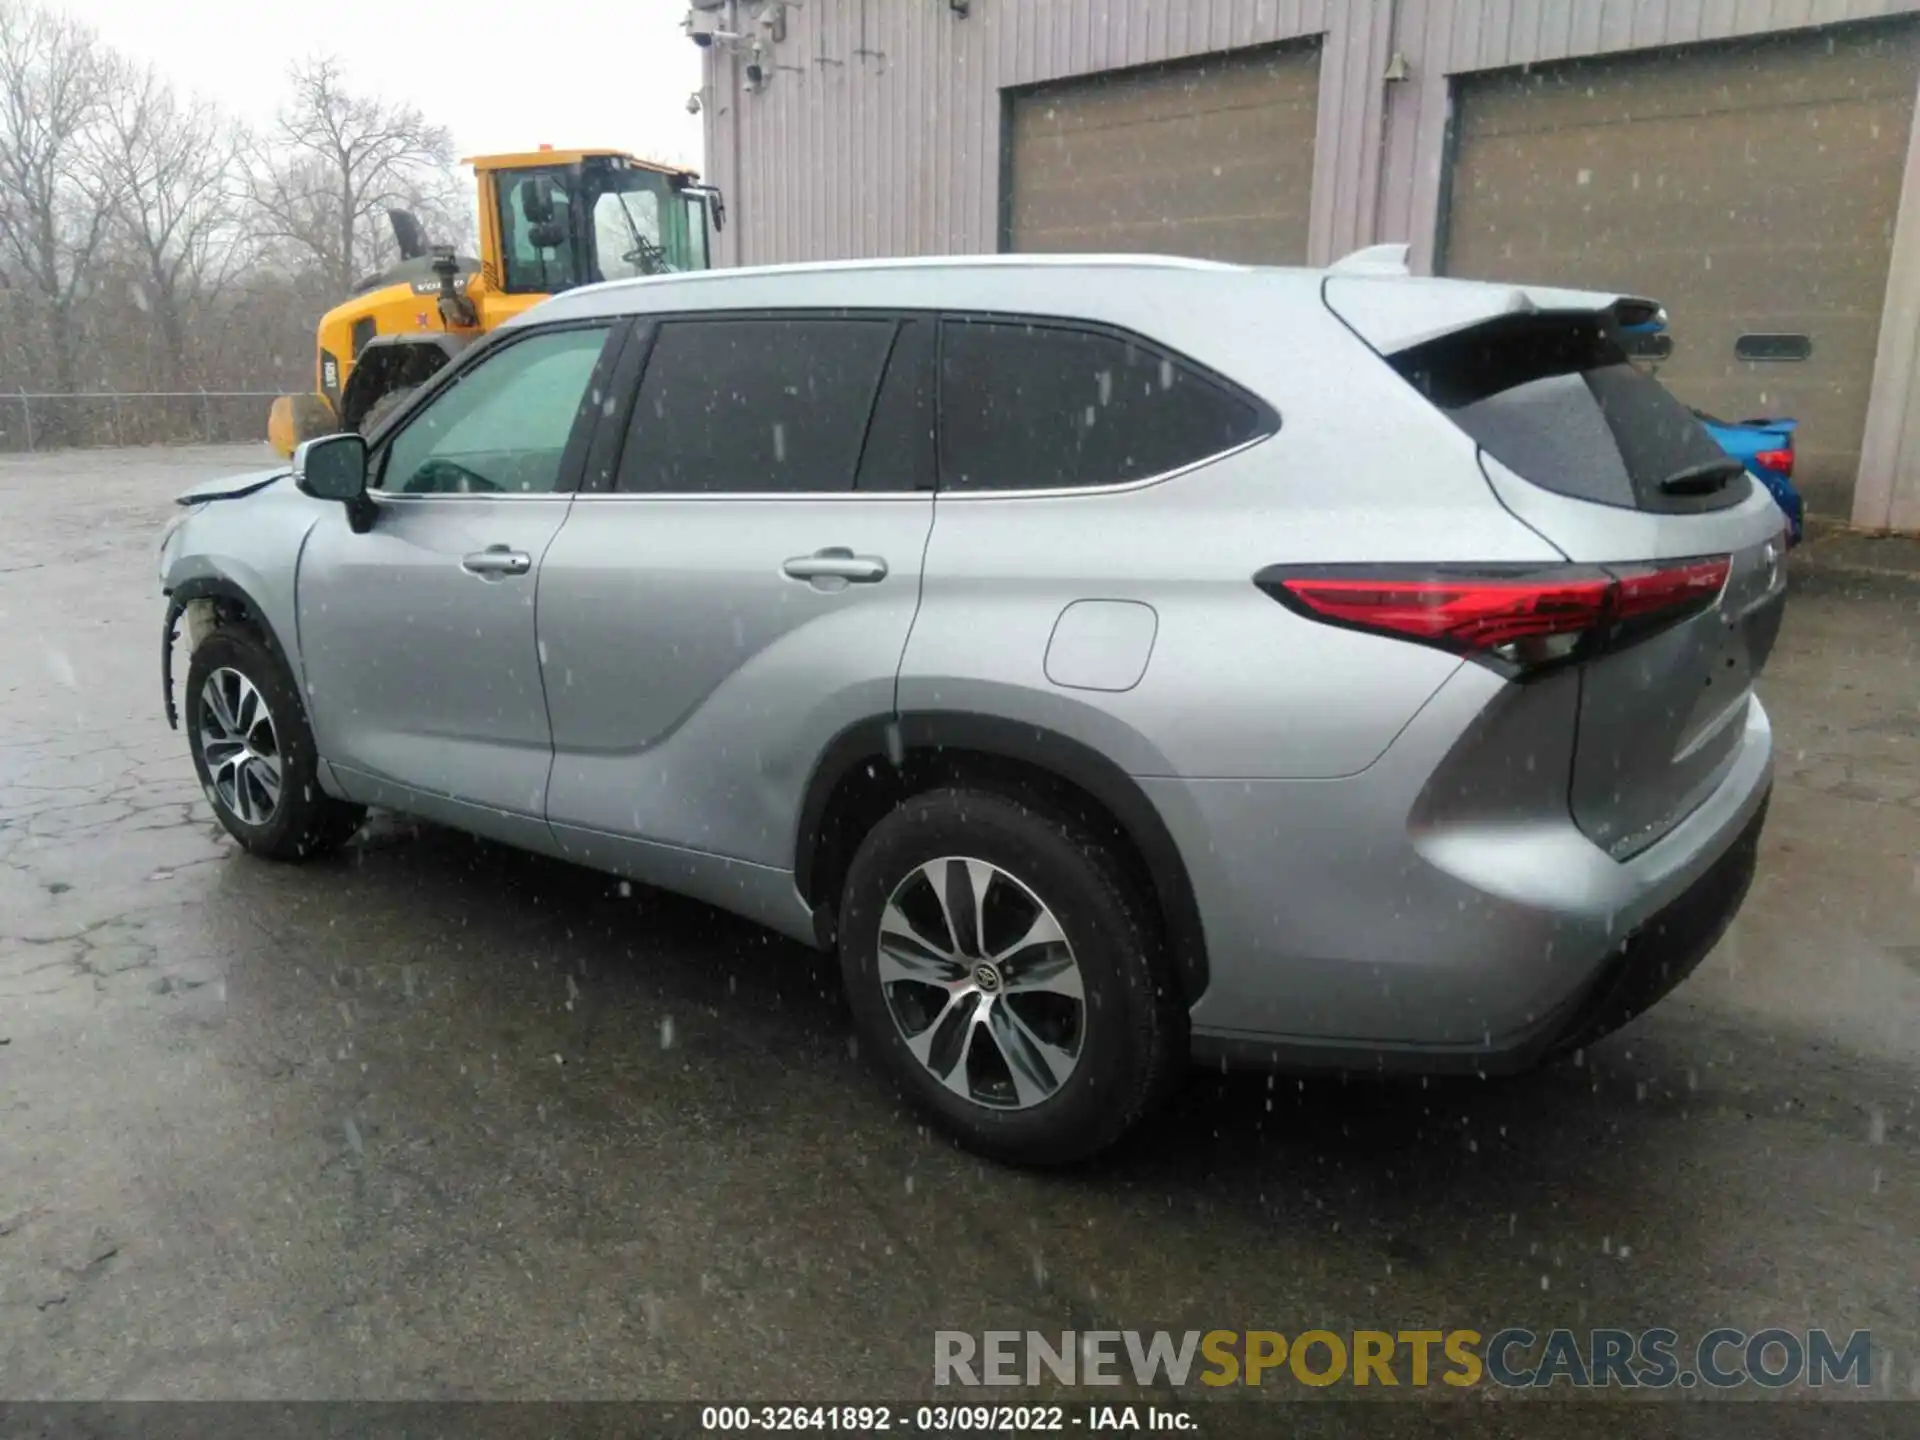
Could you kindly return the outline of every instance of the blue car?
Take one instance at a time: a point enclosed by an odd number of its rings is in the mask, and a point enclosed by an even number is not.
[[[1694,408],[1692,412],[1724,452],[1741,462],[1772,497],[1789,522],[1790,544],[1797,544],[1803,537],[1804,503],[1792,480],[1794,461],[1794,434],[1799,422],[1786,418],[1753,418],[1730,423]],[[1630,353],[1656,363],[1672,352],[1671,338],[1667,336],[1668,318],[1665,308],[1656,308],[1646,319],[1620,327]]]
[[[1777,503],[1789,522],[1791,542],[1798,543],[1803,535],[1804,503],[1792,480],[1794,460],[1794,433],[1799,422],[1788,418],[1758,418],[1727,422],[1695,409],[1695,415],[1726,454],[1741,461]]]

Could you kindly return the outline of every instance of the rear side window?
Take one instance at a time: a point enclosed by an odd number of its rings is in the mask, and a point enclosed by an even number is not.
[[[1116,484],[1162,474],[1208,458],[1266,433],[1271,427],[1266,411],[1193,365],[1139,340],[1101,331],[999,320],[949,319],[941,329],[939,465],[941,488],[961,490],[1047,489]]]
[[[880,379],[897,329],[895,320],[804,318],[669,321],[659,326],[630,420],[615,487],[622,492],[721,493],[827,492],[852,490]]]
[[[1633,366],[1619,343],[1592,317],[1547,314],[1509,317],[1391,355],[1393,367],[1503,465],[1540,487],[1578,499],[1649,511],[1681,513],[1730,507],[1746,499],[1752,481],[1742,474],[1702,489],[1700,473],[1737,469],[1687,408],[1650,375]]]

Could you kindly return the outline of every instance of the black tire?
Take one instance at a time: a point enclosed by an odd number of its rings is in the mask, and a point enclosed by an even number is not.
[[[372,403],[362,416],[357,427],[359,434],[369,436],[394,412],[407,402],[419,386],[400,386],[382,395]]]
[[[838,930],[843,979],[864,1043],[912,1099],[966,1146],[993,1157],[1027,1165],[1059,1165],[1084,1159],[1113,1144],[1170,1093],[1186,1070],[1186,1014],[1155,926],[1113,854],[1087,825],[1040,804],[985,790],[949,788],[913,796],[884,817],[864,839],[851,865],[843,893]],[[926,863],[954,855],[982,860],[1014,880],[1015,907],[1037,902],[1052,913],[1078,967],[1084,995],[1079,1020],[1066,1028],[1078,1037],[1077,1058],[1056,1090],[1020,1108],[998,1108],[975,1097],[973,1079],[962,1081],[969,1095],[948,1086],[911,1051],[879,973],[880,919],[891,897]],[[952,949],[983,957],[994,945],[957,940]],[[984,1067],[1006,1070],[1005,1051],[995,1046]],[[1016,907],[1001,933],[1027,924]],[[924,991],[937,1006],[941,992],[930,986]],[[917,1029],[923,1036],[939,1028],[935,1022]],[[964,1057],[949,1078],[972,1062]]]
[[[326,853],[348,840],[365,820],[365,809],[324,794],[317,777],[317,749],[294,681],[277,655],[259,635],[242,626],[224,625],[209,633],[193,652],[187,674],[183,711],[194,768],[221,824],[249,853],[288,862]],[[207,754],[208,738],[220,727],[210,708],[208,681],[220,672],[234,673],[250,683],[267,709],[268,725],[249,727],[250,742],[257,736],[260,752],[272,756],[279,773],[279,789],[269,811],[258,814],[259,784],[224,769],[217,785]],[[237,785],[247,785],[256,813],[250,816],[239,813],[250,803],[238,795]]]

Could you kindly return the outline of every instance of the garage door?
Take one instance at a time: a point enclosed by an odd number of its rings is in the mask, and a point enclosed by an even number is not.
[[[1318,99],[1319,49],[1295,47],[1227,55],[1076,80],[1014,95],[1006,184],[1009,248],[1022,251],[1171,253],[1242,262],[1305,263]]]
[[[1459,87],[1455,152],[1441,251],[1446,273],[1614,289],[1657,297],[1669,306],[1675,348],[1658,370],[1662,381],[1693,406],[1729,419],[1765,414],[1799,417],[1799,479],[1813,509],[1846,514],[1858,459],[1920,62],[1920,28],[1905,24],[1810,32],[1472,78]]]

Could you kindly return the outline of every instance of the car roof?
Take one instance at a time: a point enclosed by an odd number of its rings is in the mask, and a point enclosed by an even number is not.
[[[1188,325],[1196,314],[1218,324],[1244,324],[1250,314],[1287,314],[1289,306],[1329,307],[1383,354],[1505,314],[1535,310],[1603,311],[1629,296],[1501,282],[1410,276],[1404,267],[1404,246],[1371,247],[1325,268],[1253,266],[1175,256],[1123,254],[1010,254],[843,260],[710,270],[609,282],[569,290],[523,313],[514,324],[672,312],[777,309],[952,309],[1089,319],[1134,326],[1185,311]]]
[[[1168,290],[1193,289],[1217,290],[1222,279],[1261,277],[1270,283],[1297,286],[1304,300],[1316,293],[1321,272],[1302,268],[1250,267],[1171,255],[996,255],[915,257],[813,262],[708,270],[609,282],[569,290],[522,314],[519,323],[686,310],[784,308],[961,308],[1096,314],[1102,307],[1083,304],[1087,295],[1144,284]]]

